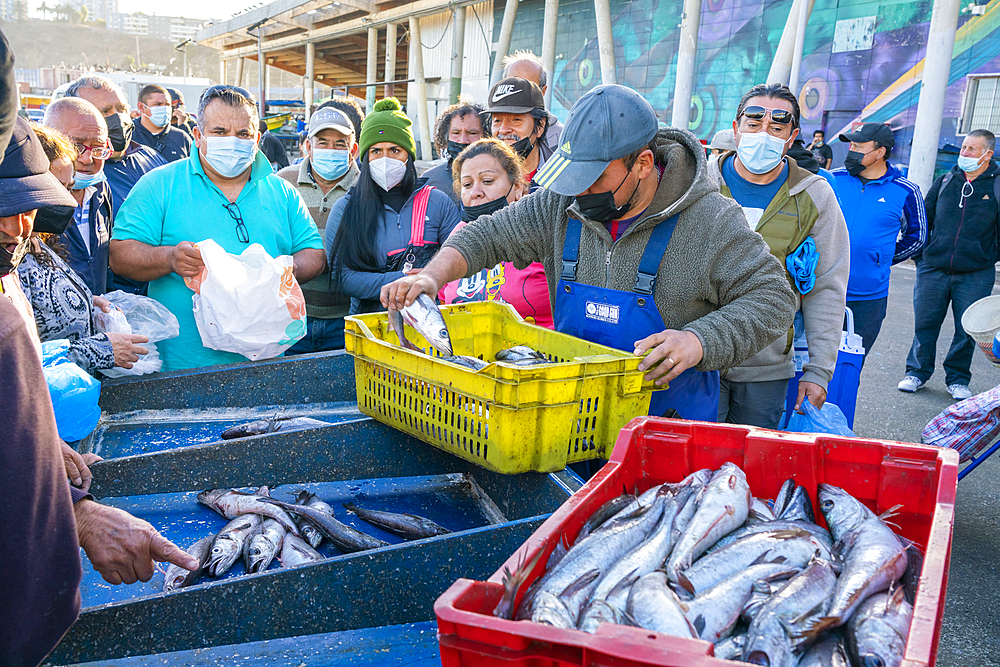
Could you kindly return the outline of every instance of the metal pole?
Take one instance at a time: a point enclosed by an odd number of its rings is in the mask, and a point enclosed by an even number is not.
[[[698,42],[698,35],[702,5],[701,0],[685,0],[683,7],[683,12],[677,61],[671,125],[678,128],[689,129],[691,101],[693,92]]]
[[[370,27],[367,31],[368,38],[367,49],[366,83],[371,84],[375,83],[377,79],[378,29],[374,27]],[[376,90],[375,86],[370,86],[366,88],[366,113],[371,113],[375,102],[376,94]]]
[[[554,74],[556,41],[558,18],[559,0],[545,0],[541,59],[543,68],[547,77],[547,88],[544,94],[545,109],[551,108],[552,91],[554,87],[553,82]]]
[[[790,83],[790,77],[801,13],[802,0],[793,0],[787,20],[773,58],[767,77],[767,83],[783,83],[787,85]],[[811,13],[816,0],[808,0],[808,12]]]
[[[305,46],[306,69],[304,81],[304,92],[305,120],[307,124],[311,116],[311,108],[313,104],[314,94],[315,60],[315,44],[309,41]]]
[[[187,64],[187,46],[185,46],[183,52],[183,64],[184,70],[183,77],[183,81],[186,86],[187,82],[188,73]]]
[[[385,70],[385,81],[391,81],[395,79],[396,54],[397,34],[397,25],[393,23],[386,24],[386,47]],[[384,97],[391,97],[394,93],[394,86],[391,84],[386,84],[384,90]]]
[[[245,65],[245,58],[240,56],[237,60],[234,85],[241,87],[243,86],[243,81]]]
[[[960,5],[959,0],[935,0],[932,11],[923,74],[915,122],[908,179],[926,192],[932,184],[936,160],[946,93],[952,60]]]
[[[454,8],[452,22],[453,44],[450,95],[450,103],[454,104],[458,102],[461,94],[464,59],[465,24],[467,8],[463,6]]]
[[[612,26],[609,0],[594,0],[600,56],[602,84],[616,84],[616,69]]]
[[[420,142],[422,144],[421,155],[423,160],[433,160],[433,145],[431,141],[428,108],[421,39],[421,33],[419,19],[415,17],[409,18],[410,26],[410,58],[413,68],[413,77],[415,81],[412,91],[412,97],[416,108]]]
[[[258,46],[258,75],[259,101],[260,116],[263,117],[266,115],[266,104],[265,106],[266,93],[265,74],[266,66],[264,59],[262,44],[262,27],[258,26],[258,32],[257,36]]]
[[[220,59],[220,78],[219,83],[225,85],[227,82],[227,60],[223,59]]]
[[[499,39],[495,53],[490,84],[491,86],[497,82],[502,78],[503,66],[502,60],[509,52],[515,20],[518,8],[519,0],[506,0]]]
[[[789,87],[793,93],[797,98],[801,87],[801,66],[803,57],[805,34],[809,16],[809,7],[807,2],[800,2],[800,10],[797,19],[798,23],[796,33],[789,77]]]

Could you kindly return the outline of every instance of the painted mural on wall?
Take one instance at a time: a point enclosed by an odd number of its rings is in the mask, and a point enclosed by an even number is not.
[[[822,127],[830,139],[857,121],[889,122],[898,137],[894,160],[906,164],[919,92],[932,2],[928,0],[868,3],[816,0],[807,32],[799,97],[802,108],[804,137]],[[740,96],[753,84],[765,81],[790,9],[791,0],[704,0],[699,35],[699,48],[690,129],[701,139],[710,139],[715,132],[731,125]],[[613,19],[618,81],[637,89],[650,101],[663,121],[670,118],[679,35],[679,0],[633,0],[619,9]],[[942,126],[941,144],[962,142],[955,136],[968,74],[1000,72],[1000,0],[990,1],[983,16],[961,16]],[[554,79],[553,107],[560,116],[584,93],[601,82],[596,31],[581,49],[558,62]]]

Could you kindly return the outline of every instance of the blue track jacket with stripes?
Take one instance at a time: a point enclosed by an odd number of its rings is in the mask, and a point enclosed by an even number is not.
[[[890,266],[918,254],[927,242],[927,222],[923,198],[917,186],[904,178],[898,168],[887,162],[888,171],[882,178],[865,183],[842,168],[833,171],[834,188],[847,224],[851,248],[850,273],[847,291],[847,301],[877,300],[888,295]]]

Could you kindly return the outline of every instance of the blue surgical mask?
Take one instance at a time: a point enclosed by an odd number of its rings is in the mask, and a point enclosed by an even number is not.
[[[252,165],[256,155],[257,144],[252,140],[235,137],[205,137],[206,149],[203,154],[211,166],[222,176],[228,178],[233,178],[241,174]]]
[[[786,142],[765,132],[741,133],[737,150],[740,161],[748,171],[758,175],[767,173],[777,167],[784,155]]]
[[[329,181],[335,180],[341,177],[348,171],[351,159],[349,150],[329,149],[319,149],[313,148],[310,160],[310,165],[322,179]]]
[[[959,156],[957,162],[959,168],[964,172],[968,173],[976,171],[981,165],[982,155],[978,158],[969,156]]]
[[[100,183],[106,181],[106,178],[102,167],[102,169],[95,174],[88,174],[77,171],[74,178],[74,190],[82,190]]]
[[[149,118],[154,125],[161,128],[166,127],[170,122],[172,115],[172,108],[169,104],[164,106],[148,107],[150,111]]]

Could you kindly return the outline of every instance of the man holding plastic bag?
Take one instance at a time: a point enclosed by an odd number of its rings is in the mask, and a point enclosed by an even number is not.
[[[322,241],[302,199],[291,185],[273,175],[267,159],[257,150],[259,113],[251,94],[239,87],[218,85],[207,89],[200,100],[193,155],[153,171],[137,183],[119,212],[111,243],[111,264],[114,272],[135,280],[150,280],[148,295],[164,304],[178,318],[180,335],[159,345],[164,371],[221,364],[278,356],[306,333],[305,309],[299,284],[319,275],[326,265]]]

